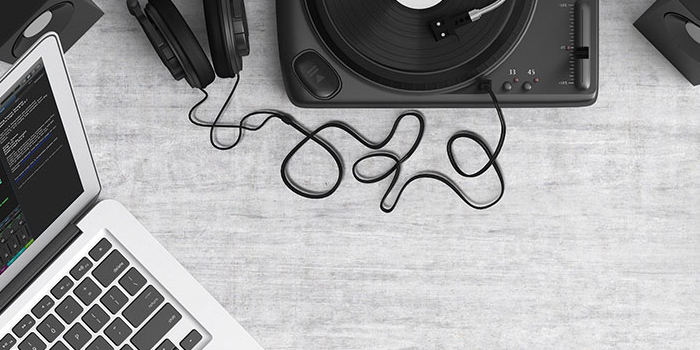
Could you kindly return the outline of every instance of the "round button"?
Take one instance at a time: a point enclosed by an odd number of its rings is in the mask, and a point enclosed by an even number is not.
[[[333,98],[341,88],[341,81],[334,68],[323,58],[314,51],[307,51],[296,58],[293,63],[293,67],[297,77],[309,93],[321,100],[327,100]]]
[[[526,91],[530,91],[534,88],[533,87],[532,83],[528,82],[525,82],[523,85],[523,89]]]
[[[502,87],[503,90],[506,91],[511,91],[513,87],[511,83],[509,82],[505,82]]]

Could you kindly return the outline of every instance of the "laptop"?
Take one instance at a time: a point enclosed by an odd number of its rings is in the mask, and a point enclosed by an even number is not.
[[[217,303],[122,205],[113,200],[97,201],[101,188],[85,134],[57,35],[50,33],[43,36],[0,80],[0,350],[173,350],[262,349],[250,335]]]

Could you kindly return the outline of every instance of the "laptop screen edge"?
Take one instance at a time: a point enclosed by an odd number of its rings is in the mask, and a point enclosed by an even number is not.
[[[42,269],[36,269],[44,266],[57,255],[57,250],[55,244],[62,245],[69,241],[66,237],[66,231],[72,231],[74,236],[80,231],[67,229],[77,219],[97,200],[101,191],[101,187],[87,138],[63,56],[59,38],[56,33],[47,33],[35,43],[33,47],[24,54],[0,80],[0,93],[8,89],[15,80],[21,78],[36,61],[43,60],[56,100],[60,114],[60,120],[64,122],[70,148],[73,153],[79,177],[83,187],[83,191],[59,216],[48,228],[41,233],[41,237],[29,250],[19,257],[7,271],[0,276],[0,301],[8,301],[25,286],[18,286],[15,280],[19,273],[23,273],[23,278],[17,280],[26,284],[32,281],[35,274],[39,274]],[[0,314],[4,308],[0,305]],[[58,235],[62,235],[61,239],[57,239]],[[50,246],[54,249],[45,249]]]

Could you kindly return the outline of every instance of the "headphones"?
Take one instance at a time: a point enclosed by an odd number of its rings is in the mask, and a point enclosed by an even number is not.
[[[138,0],[127,0],[128,11],[136,18],[161,60],[176,80],[185,79],[192,88],[204,89],[214,81],[215,77],[226,78],[236,77],[242,69],[242,58],[250,54],[248,28],[244,0],[203,0],[208,39],[213,63],[213,68],[204,51],[186,22],[171,0],[148,0],[144,9]]]

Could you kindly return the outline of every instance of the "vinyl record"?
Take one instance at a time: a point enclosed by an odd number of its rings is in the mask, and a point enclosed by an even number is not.
[[[490,72],[510,55],[529,25],[537,0],[509,0],[498,9],[485,15],[478,21],[465,25],[457,30],[457,35],[438,41],[433,35],[430,25],[435,20],[452,18],[471,10],[489,5],[494,0],[444,0],[436,6],[422,10],[409,9],[395,0],[304,0],[315,29],[325,43],[341,61],[358,74],[378,84],[405,91],[432,92],[455,90],[473,83],[480,77]]]

